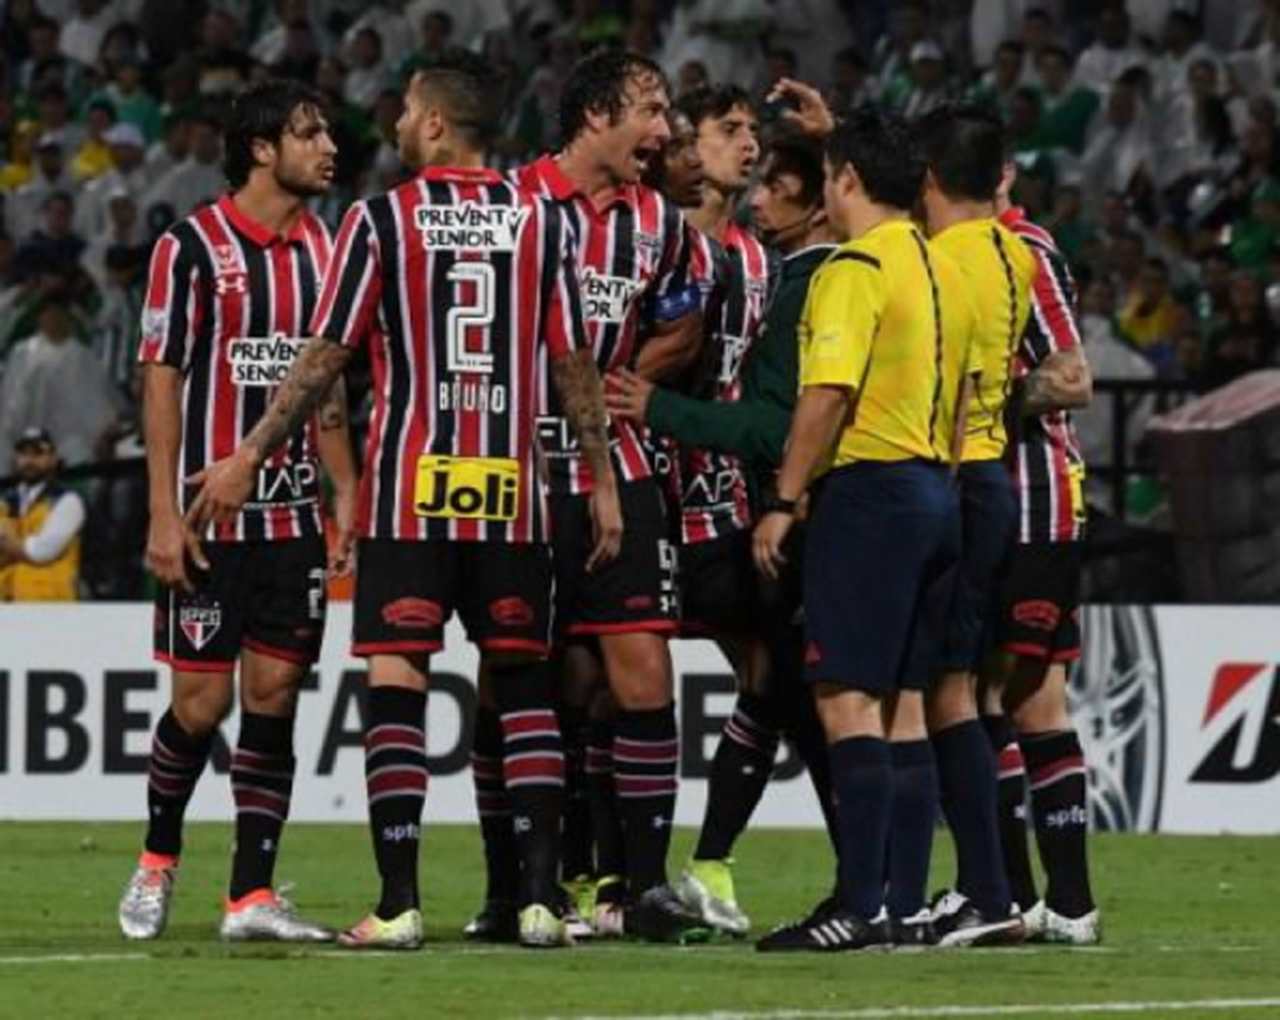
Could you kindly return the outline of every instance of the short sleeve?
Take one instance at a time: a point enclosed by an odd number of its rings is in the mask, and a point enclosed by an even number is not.
[[[812,280],[800,326],[801,344],[800,387],[822,385],[857,388],[863,378],[884,304],[884,287],[878,260],[858,252],[839,252],[819,269]]]
[[[380,254],[374,230],[364,202],[358,202],[349,209],[340,226],[309,330],[311,336],[322,337],[345,346],[357,347],[364,343],[380,301],[382,292],[382,271]]]
[[[700,244],[695,230],[678,212],[673,218],[673,224],[663,255],[653,292],[654,319],[664,322],[674,321],[701,309],[703,296],[714,285],[714,265],[705,244]]]
[[[162,364],[181,369],[187,361],[198,315],[196,304],[200,299],[196,282],[196,264],[174,232],[166,232],[156,242],[151,255],[146,293],[141,317],[138,361],[145,363]]]

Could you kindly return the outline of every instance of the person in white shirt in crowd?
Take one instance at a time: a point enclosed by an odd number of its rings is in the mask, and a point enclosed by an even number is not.
[[[1130,17],[1123,2],[1119,0],[1108,0],[1100,13],[1098,24],[1098,39],[1081,53],[1076,64],[1075,74],[1078,82],[1105,96],[1119,76],[1132,67],[1149,63],[1145,52],[1133,43]]]
[[[63,24],[59,42],[61,53],[87,67],[96,66],[101,44],[108,30],[119,17],[111,0],[76,0],[76,14]]]
[[[1155,98],[1163,111],[1168,111],[1178,96],[1187,94],[1190,87],[1189,75],[1192,65],[1199,61],[1210,61],[1216,74],[1218,66],[1218,54],[1202,39],[1199,19],[1193,12],[1177,8],[1168,14],[1163,31],[1163,53],[1153,62],[1152,69]]]
[[[1031,55],[1043,43],[1057,40],[1045,34],[1061,12],[1062,0],[980,0],[972,5],[970,13],[969,34],[974,67],[988,67],[993,63],[997,47],[1004,40],[1021,36]]]
[[[1090,137],[1080,163],[1082,178],[1093,183],[1090,193],[1097,209],[1098,198],[1109,190],[1130,194],[1141,184],[1140,175],[1155,181],[1159,168],[1156,159],[1156,150],[1149,113],[1142,95],[1143,73],[1139,68],[1130,68],[1120,75],[1110,87],[1101,117],[1095,117]]]
[[[382,39],[376,27],[366,25],[357,32],[348,48],[347,71],[344,88],[344,99],[352,105],[367,109],[373,105],[383,88],[387,86],[388,69],[384,60]]]
[[[699,60],[707,67],[711,80],[719,84],[735,84],[748,89],[764,74],[764,58],[761,38],[767,34],[772,24],[775,9],[765,0],[679,0],[669,23],[659,61],[665,67],[676,68],[691,60]]]
[[[405,17],[412,26],[421,26],[425,15],[437,11],[448,14],[452,23],[451,39],[454,44],[481,53],[489,33],[504,31],[512,25],[512,8],[533,6],[527,3],[516,4],[506,0],[466,0],[465,4],[453,0],[410,0],[405,6]]]
[[[306,0],[276,0],[270,28],[260,33],[249,49],[250,56],[264,66],[273,66],[285,57],[289,26],[306,21],[311,25],[313,38],[319,42],[329,37],[315,16],[314,6]]]
[[[106,216],[102,229],[91,235],[79,262],[99,291],[105,293],[109,285],[108,253],[112,248],[119,247],[130,249],[142,247],[148,238],[139,216],[134,194],[122,184],[118,184],[105,198]]]
[[[107,205],[111,197],[122,190],[131,195],[140,195],[147,189],[150,179],[145,163],[145,142],[141,130],[132,123],[118,122],[106,131],[103,138],[109,148],[114,168],[85,184],[78,198],[75,222],[76,232],[91,242],[108,227]]]
[[[161,137],[148,148],[144,160],[148,187],[154,184],[169,171],[187,159],[190,154],[192,126],[190,117],[185,112],[177,111],[169,113],[163,124]]]
[[[8,196],[5,206],[7,232],[17,245],[22,243],[39,225],[45,202],[52,193],[63,191],[74,194],[77,187],[67,168],[64,153],[63,140],[58,134],[44,133],[37,142],[35,153],[35,172],[32,179]]]
[[[398,67],[413,50],[417,36],[405,15],[392,0],[373,0],[364,12],[347,28],[342,40],[343,54],[349,54],[356,37],[362,28],[373,27],[382,41],[384,64],[389,68]]]
[[[904,116],[910,120],[921,116],[949,102],[953,98],[947,74],[946,55],[940,46],[931,40],[924,40],[912,46],[908,80],[895,87],[891,86],[884,98]]]
[[[35,426],[24,429],[17,437],[12,449],[17,484],[0,494],[0,602],[71,601],[78,597],[79,577],[79,536],[86,520],[85,505],[78,494],[57,484],[59,454],[49,433]]]
[[[142,198],[141,205],[146,223],[151,229],[164,217],[166,225],[188,215],[196,206],[215,199],[227,188],[222,167],[221,127],[213,115],[201,114],[191,120],[191,144],[189,156],[157,180]]]

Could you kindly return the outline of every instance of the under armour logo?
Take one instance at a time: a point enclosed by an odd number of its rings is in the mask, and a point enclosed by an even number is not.
[[[261,850],[266,853],[272,853],[275,849],[275,842],[269,838],[262,840]]]
[[[515,816],[513,819],[513,828],[515,833],[519,834],[531,832],[533,828],[533,822],[531,818],[527,816]]]
[[[653,829],[660,830],[672,825],[671,819],[661,816],[654,816],[652,823]]]

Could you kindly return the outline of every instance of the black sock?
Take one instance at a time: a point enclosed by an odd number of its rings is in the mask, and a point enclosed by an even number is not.
[[[494,709],[478,706],[476,713],[471,761],[478,816],[480,820],[486,867],[486,900],[515,902],[518,894],[520,867],[512,821],[511,805],[503,776],[503,737],[499,716]]]
[[[601,879],[616,878],[620,887],[626,873],[626,859],[619,806],[615,785],[613,757],[614,727],[612,720],[592,719],[590,726],[584,766],[590,806],[590,818],[596,853],[596,876]],[[606,890],[605,902],[616,901],[623,891],[621,887]]]
[[[1029,854],[1026,802],[1026,777],[1023,757],[1007,717],[1003,715],[988,715],[981,718],[997,760],[997,808],[1003,860],[1013,901],[1024,911],[1035,904],[1038,898]]]
[[[520,906],[537,903],[552,907],[557,900],[561,849],[561,830],[564,802],[564,754],[560,729],[552,703],[551,677],[540,663],[491,667],[492,685],[503,732],[503,774],[512,810],[512,821],[521,864]]]
[[[883,882],[893,797],[893,774],[888,743],[881,738],[854,737],[840,740],[830,745],[829,750],[840,836],[840,890],[844,907],[865,921],[874,918],[883,906],[884,896]]]
[[[745,828],[763,794],[772,770],[778,743],[778,732],[771,724],[766,700],[744,692],[738,697],[733,715],[726,721],[710,770],[704,819],[694,857],[699,860],[718,860],[728,857],[736,840]]]
[[[678,782],[679,751],[674,704],[655,710],[619,710],[613,748],[614,776],[626,849],[628,892],[634,898],[666,881],[666,859],[671,835]]]
[[[181,852],[184,814],[196,784],[208,760],[213,738],[212,733],[197,738],[190,735],[181,727],[170,707],[158,721],[154,734],[148,766],[148,826],[144,845],[147,852],[177,857]]]
[[[409,909],[419,908],[418,863],[422,816],[428,784],[425,725],[426,693],[393,686],[373,686],[368,689],[365,747],[366,786],[375,856],[383,887],[376,913],[381,920],[390,920]]]
[[[580,706],[562,703],[558,709],[558,716],[565,752],[565,804],[562,846],[562,876],[566,881],[594,875],[594,865],[589,793],[585,771],[585,762],[589,733],[589,722],[586,710]]]
[[[1045,903],[1050,909],[1069,918],[1076,918],[1095,909],[1089,882],[1086,842],[1088,825],[1087,777],[1081,748],[1075,730],[1022,735],[1020,742],[1029,780],[1033,821],[1042,864],[1046,873]]]
[[[787,734],[799,756],[806,766],[824,821],[832,850],[838,859],[839,853],[838,821],[834,802],[828,744],[811,693],[797,682],[783,703],[787,705],[786,726]]]
[[[296,761],[292,752],[294,720],[256,714],[243,711],[238,742],[232,758],[231,781],[236,811],[235,840],[229,898],[234,901],[255,890],[271,887],[281,832],[288,816]]]
[[[891,743],[889,747],[893,773],[893,795],[888,854],[889,893],[886,905],[891,917],[910,918],[924,908],[934,827],[938,803],[938,779],[932,746],[928,740]]]
[[[1010,897],[1001,854],[996,807],[995,759],[983,726],[975,718],[946,728],[932,735],[940,786],[957,853],[960,889],[986,916],[1005,917],[1010,910]]]

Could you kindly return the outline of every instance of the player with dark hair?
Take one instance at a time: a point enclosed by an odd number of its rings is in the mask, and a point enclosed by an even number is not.
[[[890,736],[894,775],[890,914],[905,919],[904,927],[924,943],[936,937],[943,946],[1000,944],[1023,939],[1022,924],[1010,914],[1011,898],[1001,862],[995,791],[996,763],[978,717],[976,682],[999,568],[1011,541],[1015,511],[1013,493],[1003,459],[1007,443],[1003,414],[1010,383],[1010,363],[1028,317],[1034,262],[1027,247],[995,218],[994,201],[1005,157],[1004,131],[998,116],[980,106],[951,106],[926,114],[912,128],[927,166],[922,202],[931,249],[948,254],[964,271],[976,315],[961,460],[958,476],[962,537],[961,561],[955,575],[939,591],[935,626],[925,628],[921,644],[927,649],[912,660],[911,690],[900,694]],[[940,898],[931,916],[923,907],[939,787],[945,814],[955,840],[959,875],[956,889]]]
[[[608,719],[596,718],[587,754],[595,772],[606,783],[611,774],[626,845],[625,864],[616,858],[596,862],[598,895],[593,911],[596,929],[603,934],[633,933],[651,939],[683,938],[697,925],[666,882],[666,861],[677,789],[678,748],[668,636],[676,630],[675,549],[669,540],[661,496],[641,435],[628,420],[610,423],[611,457],[619,480],[626,530],[618,560],[591,570],[585,560],[585,509],[594,478],[565,431],[561,411],[554,403],[540,425],[541,448],[548,461],[557,577],[558,620],[566,656],[565,714],[581,719],[593,694],[601,666],[586,641],[596,644],[617,710],[611,734]],[[710,271],[697,260],[691,233],[675,204],[639,182],[651,160],[658,159],[668,138],[669,91],[661,69],[643,57],[620,51],[599,51],[578,62],[565,85],[560,110],[563,148],[517,171],[519,184],[561,204],[576,236],[589,340],[602,373],[630,364],[650,379],[675,376],[696,362],[701,341],[700,281]],[[581,731],[581,724],[571,719],[565,728]],[[653,312],[642,318],[643,303]]]
[[[1016,540],[1001,584],[996,640],[1003,657],[994,659],[983,672],[983,721],[999,762],[999,807],[1003,854],[1013,897],[1022,906],[1028,939],[1086,946],[1101,941],[1101,919],[1090,889],[1087,848],[1088,786],[1082,751],[1067,705],[1067,668],[1080,654],[1080,593],[1086,512],[1083,495],[1084,463],[1068,411],[1088,405],[1093,385],[1075,319],[1076,288],[1065,261],[1048,232],[1030,222],[1008,199],[1016,169],[1009,163],[996,200],[1001,222],[1026,242],[1036,261],[1031,314],[1018,344],[1013,367],[1014,383],[1007,416],[1012,428],[1008,453],[1017,497]],[[1048,883],[1042,900],[1037,898],[1027,847],[1027,826],[1023,811],[1028,780],[1034,832]]]
[[[886,919],[886,863],[890,870],[887,897],[893,903],[896,859],[907,847],[887,853],[896,791],[888,734],[905,679],[903,667],[925,590],[955,564],[959,553],[958,512],[948,467],[958,456],[957,418],[974,321],[965,280],[951,258],[930,248],[910,219],[927,168],[903,119],[864,106],[835,128],[826,141],[825,207],[834,227],[850,239],[815,273],[800,324],[800,389],[775,492],[754,532],[754,555],[761,573],[774,578],[787,560],[783,548],[811,479],[820,474],[806,540],[804,569],[805,665],[828,741],[839,837],[840,895],[796,923],[779,928],[756,944],[760,950],[854,950],[896,941],[895,926]]]
[[[557,900],[564,757],[549,675],[541,664],[550,644],[552,579],[547,512],[536,468],[536,411],[545,404],[548,377],[595,485],[583,508],[584,568],[593,570],[617,555],[622,527],[617,488],[608,458],[601,383],[585,337],[570,227],[556,204],[539,201],[484,166],[484,144],[497,126],[496,87],[483,59],[455,51],[412,77],[398,128],[400,156],[421,172],[390,192],[354,204],[343,220],[307,344],[267,415],[230,458],[210,468],[192,514],[223,519],[244,497],[247,477],[308,412],[361,345],[368,347],[374,371],[374,408],[358,511],[359,548],[353,652],[369,659],[365,745],[371,833],[383,891],[374,912],[338,938],[347,947],[413,948],[423,940],[417,876],[421,816],[427,787],[425,715],[430,655],[442,647],[444,623],[457,608],[490,678],[502,742],[498,753],[519,850],[519,939],[528,946],[555,946],[569,943]]]
[[[822,208],[823,173],[821,147],[800,137],[774,142],[764,160],[760,180],[750,196],[754,227],[783,257],[766,320],[755,328],[732,393],[688,395],[657,386],[625,370],[610,377],[606,399],[611,413],[632,418],[694,450],[722,454],[743,478],[750,512],[756,513],[773,488],[773,477],[781,458],[797,387],[796,328],[812,272],[833,249],[833,238]],[[728,591],[712,574],[693,582],[712,586],[731,612],[720,611],[724,637],[742,644],[744,625],[754,637],[747,669],[739,669],[743,683],[733,716],[727,721],[711,767],[706,812],[694,856],[677,886],[683,899],[715,927],[742,935],[750,924],[736,903],[729,854],[762,796],[771,773],[780,732],[790,739],[808,767],[826,817],[830,815],[830,787],[825,744],[812,704],[797,679],[802,669],[802,633],[796,622],[800,602],[798,529],[788,548],[793,567],[776,585],[750,573],[732,576],[745,592]],[[688,554],[682,556],[682,580],[686,586],[686,606],[706,605],[707,597],[689,592]],[[745,304],[740,294],[744,274],[732,275],[728,307]],[[731,313],[727,310],[717,317],[713,333]],[[694,550],[716,545],[715,540],[694,545]]]
[[[335,377],[317,397],[318,416],[300,416],[245,478],[243,508],[196,532],[184,526],[183,511],[192,505],[189,478],[231,451],[264,420],[271,397],[295,358],[331,255],[328,231],[303,203],[331,186],[335,153],[319,95],[297,82],[274,80],[253,87],[235,100],[227,130],[228,174],[235,190],[168,229],[154,245],[141,327],[140,359],[144,367],[144,420],[151,507],[146,559],[157,579],[155,655],[172,669],[172,701],[155,729],[149,763],[148,826],[144,850],[119,906],[119,923],[126,938],[156,938],[165,927],[181,850],[184,811],[210,754],[217,727],[231,709],[238,663],[242,716],[230,770],[237,824],[231,880],[221,932],[225,939],[323,940],[333,933],[301,919],[270,887],[281,831],[287,817],[294,773],[293,728],[299,688],[319,652],[324,627],[326,555],[319,506],[318,454],[335,486],[341,539],[329,562],[333,571],[347,570],[356,480],[347,429],[345,389]]]

